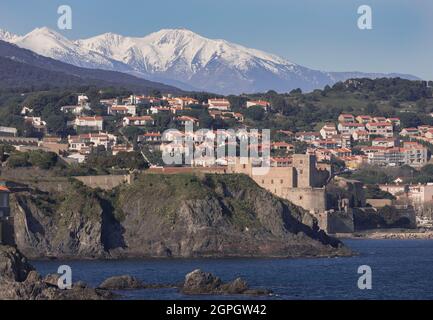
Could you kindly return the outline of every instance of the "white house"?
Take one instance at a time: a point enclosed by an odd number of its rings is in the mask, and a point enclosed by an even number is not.
[[[108,113],[114,115],[120,114],[121,115],[127,115],[136,116],[137,112],[137,108],[136,105],[131,105],[133,104],[129,105],[114,105],[108,106]]]
[[[263,108],[263,109],[267,111],[269,109],[270,105],[270,103],[266,101],[260,100],[255,100],[253,101],[247,101],[246,105],[248,109],[249,108],[253,106],[259,106]]]
[[[337,135],[338,133],[336,126],[332,123],[327,123],[321,128],[320,133],[323,139],[329,139],[332,137]]]
[[[193,117],[187,116],[181,116],[176,118],[176,120],[180,122],[181,125],[185,125],[190,124],[195,125],[199,125],[199,120]]]
[[[137,142],[158,142],[162,141],[162,134],[158,132],[149,132],[142,135],[138,136],[137,140],[139,141]]]
[[[150,116],[136,116],[134,117],[124,117],[123,120],[123,125],[124,127],[129,126],[139,126],[154,125],[154,121],[152,117]]]
[[[96,147],[103,146],[107,150],[111,148],[112,146],[116,144],[117,139],[115,135],[110,134],[102,132],[97,133],[91,133],[81,134],[77,136],[69,136],[68,138],[69,150],[80,151],[90,146]]]
[[[86,160],[87,156],[83,154],[79,153],[75,153],[70,155],[66,158],[69,159],[71,161],[78,163],[84,163]]]
[[[209,109],[214,109],[219,110],[226,111],[230,110],[231,106],[230,102],[226,99],[218,99],[214,98],[216,99],[208,99],[208,103]]]
[[[78,104],[81,105],[86,105],[88,103],[89,99],[86,95],[78,95]]]
[[[365,125],[360,123],[350,122],[340,122],[338,125],[338,131],[343,134],[348,134],[352,135],[355,131],[365,130]]]
[[[381,136],[387,138],[392,138],[393,136],[393,126],[391,123],[385,122],[371,122],[366,124],[366,128],[369,132],[370,135],[374,135]]]
[[[17,136],[18,132],[18,130],[16,128],[12,127],[6,127],[0,126],[0,137],[1,135],[6,136]]]
[[[163,112],[169,112],[171,111],[170,107],[166,107],[152,106],[149,110],[150,114],[157,114]]]
[[[420,134],[420,130],[419,132],[418,128],[404,128],[400,133],[401,136],[408,136],[408,137],[412,136],[416,136]]]
[[[80,115],[86,110],[90,110],[90,108],[88,104],[85,104],[81,105],[74,105],[62,106],[61,109],[62,112],[67,113],[78,115]]]
[[[99,116],[91,116],[93,117],[85,116],[78,116],[74,121],[74,126],[76,129],[83,128],[100,131],[101,130],[103,130],[103,117]]]

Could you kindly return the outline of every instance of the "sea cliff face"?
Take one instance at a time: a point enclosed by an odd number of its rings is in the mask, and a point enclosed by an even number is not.
[[[347,255],[351,252],[337,240],[318,230],[317,223],[309,213],[283,200],[260,188],[248,177],[241,175],[167,175],[143,174],[130,185],[123,185],[110,192],[89,189],[77,182],[71,182],[66,191],[48,193],[33,191],[14,193],[11,198],[11,209],[14,216],[15,239],[18,248],[30,258],[53,257],[65,258],[136,257],[227,257],[231,256],[260,257],[290,257]]]
[[[37,192],[14,193],[11,197],[11,211],[14,218],[14,228],[16,245],[26,256],[34,258],[45,257],[83,257],[96,258],[104,255],[104,249],[101,237],[103,210],[98,199],[92,190],[81,189],[72,185],[64,193],[48,194]]]

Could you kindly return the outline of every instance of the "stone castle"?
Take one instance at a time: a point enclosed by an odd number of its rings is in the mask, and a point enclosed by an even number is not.
[[[316,217],[320,228],[328,233],[345,233],[354,231],[354,221],[352,212],[348,210],[349,204],[342,206],[341,210],[328,210],[326,190],[326,186],[332,174],[331,166],[326,164],[318,164],[314,155],[304,154],[294,154],[291,162],[288,166],[278,167],[271,166],[266,171],[257,170],[255,166],[250,162],[244,164],[238,159],[235,164],[229,165],[227,173],[241,173],[250,176],[259,186],[288,201],[307,210]]]
[[[288,200],[294,204],[299,206],[317,215],[326,211],[327,207],[326,202],[326,192],[325,187],[331,174],[330,169],[318,168],[315,156],[306,154],[294,154],[292,162],[290,165],[282,167],[269,167],[265,174],[261,174],[260,170],[255,170],[256,167],[250,162],[244,164],[238,159],[235,164],[229,165],[227,173],[241,173],[250,176],[258,185],[267,190],[280,197]]]

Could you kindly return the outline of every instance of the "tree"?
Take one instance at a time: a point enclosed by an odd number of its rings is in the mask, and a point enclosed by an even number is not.
[[[365,190],[365,198],[368,199],[387,199],[394,200],[395,198],[393,195],[387,192],[382,190],[376,185],[368,185]]]
[[[422,124],[424,122],[419,118],[418,114],[411,112],[403,112],[398,114],[401,122],[402,127],[406,128],[411,127],[416,127]]]
[[[250,107],[244,111],[244,115],[248,118],[249,118],[255,121],[260,121],[264,119],[265,115],[265,110],[260,106],[252,106]]]
[[[144,160],[143,156],[138,152],[119,152],[115,157],[115,163],[117,167],[125,169],[134,170],[134,169],[139,170],[147,169],[149,167],[148,163]]]
[[[290,95],[298,95],[302,94],[302,90],[299,88],[295,89],[294,89],[290,91]]]
[[[416,108],[417,112],[424,113],[425,113],[428,106],[427,103],[427,102],[424,98],[416,102]]]
[[[162,95],[160,91],[155,89],[154,88],[151,92],[151,96],[158,98],[162,98]]]
[[[171,117],[170,114],[161,113],[157,113],[154,117],[155,121],[155,125],[161,129],[168,128],[171,121]]]
[[[4,162],[8,158],[9,154],[13,152],[16,149],[12,146],[10,145],[6,145],[2,144],[0,146],[0,162]]]
[[[379,109],[377,105],[373,103],[368,103],[365,109],[367,114],[374,115],[376,115],[378,113]]]
[[[241,96],[237,96],[231,95],[227,97],[231,105],[232,110],[237,111],[241,109],[246,103],[247,102],[247,98]]]
[[[275,94],[277,95],[272,95],[270,99],[270,104],[274,110],[275,110],[283,114],[285,114],[287,108],[287,104],[285,99],[281,95]]]
[[[209,129],[213,127],[213,118],[209,115],[207,111],[200,113],[199,120],[200,128]]]
[[[48,131],[57,135],[59,135],[63,136],[67,130],[67,121],[65,116],[63,115],[56,115],[55,114],[48,116],[46,119],[47,127]]]
[[[17,152],[10,155],[10,156],[7,163],[8,167],[13,168],[22,167],[26,167],[30,166],[30,163],[28,161],[28,154],[26,153],[21,153]]]
[[[122,133],[126,136],[129,141],[136,141],[138,136],[139,135],[144,133],[144,129],[133,126],[128,126],[122,130]]]
[[[294,144],[294,153],[298,154],[302,154],[306,153],[308,145],[307,143],[303,142],[296,141]]]
[[[35,166],[46,170],[53,168],[57,164],[58,160],[58,155],[52,152],[46,152],[38,150],[35,151],[30,151],[28,154],[28,160],[31,165],[31,166]]]

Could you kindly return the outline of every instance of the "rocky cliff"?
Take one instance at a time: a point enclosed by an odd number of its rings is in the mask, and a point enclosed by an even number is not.
[[[15,243],[22,252],[29,257],[102,257],[105,252],[101,239],[103,211],[96,193],[89,189],[82,188],[76,184],[71,184],[66,191],[48,194],[40,192],[23,192],[12,194],[11,199],[11,210],[14,220]]]
[[[11,205],[14,221],[16,244],[23,253],[30,257],[63,257],[67,258],[120,257],[209,257],[222,256],[287,257],[345,255],[350,253],[339,241],[318,230],[316,221],[309,213],[275,196],[257,186],[251,179],[242,175],[166,175],[147,174],[140,176],[132,185],[123,185],[108,193],[89,189],[77,182],[72,182],[66,191],[46,193],[36,191],[12,194]]]

